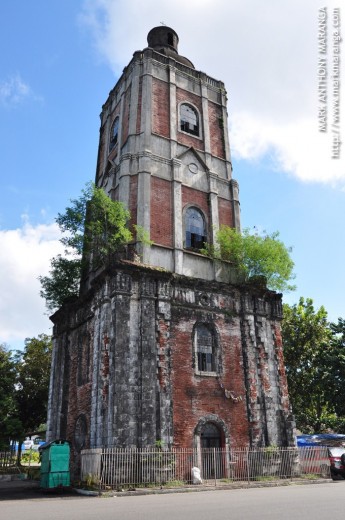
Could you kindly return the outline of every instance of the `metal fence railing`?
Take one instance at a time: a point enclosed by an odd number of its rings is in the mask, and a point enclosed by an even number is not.
[[[17,458],[17,454],[15,451],[11,450],[6,450],[8,451],[1,451],[0,454],[0,473],[18,473]]]
[[[282,479],[330,477],[330,466],[327,449],[323,447],[287,448],[268,447],[254,449],[248,448],[224,449],[220,448],[194,449],[147,449],[103,448],[83,450],[81,454],[81,479],[94,485],[98,485],[100,489],[113,489],[131,487],[165,486],[169,487],[193,484],[192,468],[199,468],[203,485],[215,486],[235,482],[271,481]]]

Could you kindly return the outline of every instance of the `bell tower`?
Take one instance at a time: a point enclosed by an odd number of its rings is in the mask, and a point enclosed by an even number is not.
[[[205,241],[213,243],[215,234],[221,224],[240,228],[240,217],[237,182],[233,180],[228,133],[227,99],[224,84],[195,69],[192,62],[178,53],[178,36],[174,30],[165,26],[152,28],[148,35],[148,47],[136,52],[102,108],[96,184],[104,188],[111,197],[124,203],[131,213],[133,224],[137,224],[148,230],[153,243],[151,247],[136,248],[144,264],[165,268],[169,271],[203,279],[224,281],[210,260],[198,254]]]
[[[223,224],[240,229],[238,183],[233,179],[228,135],[227,100],[224,84],[195,69],[192,62],[178,53],[178,35],[170,28],[161,25],[148,33],[148,47],[135,53],[102,108],[96,182],[112,199],[123,202],[131,214],[131,225],[139,225],[148,231],[153,245],[145,246],[134,240],[127,258],[115,258],[101,270],[90,273],[77,300],[66,302],[51,318],[54,324],[53,352],[47,433],[47,440],[69,439],[76,468],[83,448],[154,446],[157,440],[167,446],[202,449],[211,441],[224,448],[232,446],[293,445],[293,420],[290,409],[284,365],[281,332],[282,307],[281,296],[262,286],[239,283],[227,262],[216,262],[199,253],[205,241],[213,243],[216,231]]]

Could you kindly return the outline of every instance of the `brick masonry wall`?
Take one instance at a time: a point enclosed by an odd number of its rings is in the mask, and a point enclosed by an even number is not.
[[[180,88],[176,88],[176,100],[177,104],[176,108],[177,114],[177,122],[178,126],[177,130],[177,136],[178,142],[185,145],[189,147],[193,147],[198,150],[204,151],[204,139],[199,139],[188,134],[179,131],[179,104],[182,102],[190,103],[199,109],[200,119],[199,123],[201,128],[201,131],[203,136],[202,121],[202,102],[200,97],[190,92],[184,90]]]
[[[142,76],[140,76],[139,81],[138,104],[137,102],[137,114],[136,129],[136,133],[140,133],[141,129],[141,122],[142,102],[142,80],[143,82]]]
[[[238,323],[234,324],[219,311],[210,313],[208,309],[197,310],[175,309],[173,315],[171,351],[172,349],[172,380],[174,411],[174,444],[179,447],[192,446],[196,428],[200,420],[206,416],[213,415],[226,424],[230,435],[230,442],[232,446],[245,446],[249,444],[249,431],[247,418],[240,333]],[[219,336],[218,355],[221,366],[219,377],[198,375],[195,371],[196,362],[193,341],[193,328],[196,322],[209,324],[215,326]],[[236,402],[225,396],[225,389],[229,390],[237,397],[242,397],[240,401]]]
[[[114,109],[111,115],[110,120],[110,129],[116,117],[120,115],[120,103],[117,103],[117,104]]]
[[[210,228],[209,230],[210,222],[210,218],[208,198],[208,194],[204,192],[190,188],[186,186],[182,186],[182,208],[188,205],[194,205],[202,210],[206,218],[206,223],[208,235],[210,232]]]
[[[188,204],[195,204],[204,212],[207,217],[209,213],[208,194],[204,192],[186,186],[182,186],[182,205],[183,207]]]
[[[219,224],[228,226],[233,227],[233,223],[232,208],[231,202],[228,200],[218,197],[218,202],[219,220]]]
[[[173,230],[171,182],[155,177],[151,176],[151,222],[150,237],[155,243],[171,247],[173,246]]]
[[[125,143],[128,137],[129,131],[129,118],[130,114],[131,92],[131,86],[130,84],[125,93],[124,100],[123,108],[122,123],[122,134],[121,145],[122,147]]]
[[[129,210],[131,215],[130,226],[131,227],[137,224],[137,213],[138,181],[138,176],[136,175],[130,177],[130,185],[129,206]]]
[[[170,136],[170,112],[169,89],[169,84],[156,78],[153,78],[152,83],[152,132],[167,138],[171,137]]]
[[[208,101],[209,119],[210,138],[211,148],[211,153],[216,156],[221,158],[225,158],[225,151],[224,130],[227,131],[227,129],[224,129],[224,124],[222,116],[222,110],[220,106]]]
[[[78,450],[75,445],[76,437],[86,436],[84,446],[153,446],[156,440],[182,447],[191,447],[201,422],[209,420],[223,426],[223,441],[232,446],[276,444],[293,444],[292,427],[282,355],[279,317],[275,315],[279,296],[265,292],[259,296],[254,292],[245,293],[232,286],[197,280],[128,264],[111,268],[111,272],[100,274],[89,294],[75,303],[66,305],[54,317],[54,345],[48,428],[49,440],[64,436],[73,444],[73,456],[78,466]],[[196,323],[207,323],[216,333],[217,377],[197,373],[193,340]],[[80,416],[86,421],[85,431],[81,433]],[[232,393],[232,397],[226,397],[225,390]]]

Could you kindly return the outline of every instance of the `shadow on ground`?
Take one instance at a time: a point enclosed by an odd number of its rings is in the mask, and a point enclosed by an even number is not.
[[[87,497],[78,494],[71,489],[43,490],[39,487],[39,482],[35,481],[26,481],[15,480],[11,481],[0,481],[0,501],[10,500],[33,499],[40,499],[59,498],[63,499],[72,497],[82,499]]]

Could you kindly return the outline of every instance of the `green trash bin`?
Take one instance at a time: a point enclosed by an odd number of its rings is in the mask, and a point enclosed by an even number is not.
[[[68,441],[62,440],[56,440],[49,443],[46,443],[40,446],[39,450],[41,457],[41,474],[40,487],[43,489],[61,488],[70,486],[70,445]]]

